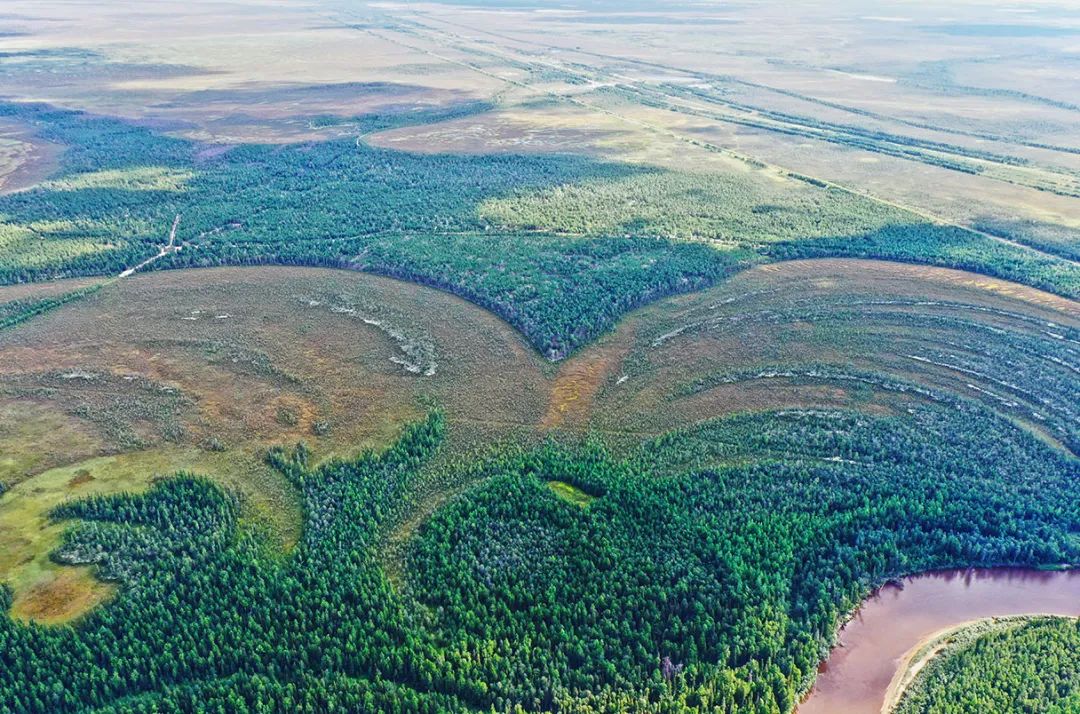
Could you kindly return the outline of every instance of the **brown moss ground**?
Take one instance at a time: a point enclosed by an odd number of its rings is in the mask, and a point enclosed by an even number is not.
[[[559,366],[544,361],[508,324],[461,299],[427,288],[353,272],[298,268],[227,268],[138,275],[0,335],[0,475],[12,488],[0,498],[0,578],[14,584],[17,616],[55,622],[76,617],[110,594],[86,572],[52,565],[48,558],[64,527],[47,523],[46,513],[57,502],[89,494],[145,488],[153,477],[183,469],[206,474],[243,495],[246,523],[266,525],[274,542],[286,549],[299,536],[301,517],[294,492],[261,461],[267,447],[304,440],[320,459],[387,444],[406,422],[438,402],[451,422],[448,458],[506,439],[576,438],[590,431],[603,432],[616,447],[699,420],[735,412],[794,407],[840,407],[897,414],[915,398],[866,386],[767,380],[726,385],[690,394],[686,386],[704,375],[775,365],[838,364],[963,393],[975,378],[902,358],[912,336],[890,324],[837,325],[805,317],[771,322],[740,322],[740,317],[855,296],[946,301],[979,308],[964,316],[1013,332],[1034,329],[1005,312],[1074,327],[1080,325],[1080,305],[1033,289],[957,271],[868,261],[818,259],[754,268],[708,291],[666,300],[629,315],[614,331]],[[398,341],[363,317],[389,323],[427,350],[435,374],[412,374],[395,361],[407,356]],[[398,552],[424,517],[464,485],[423,495],[420,507],[391,538]],[[687,330],[657,341],[691,323],[729,317],[722,330]],[[25,286],[0,288],[0,300],[28,293]],[[927,339],[963,338],[945,331]],[[61,289],[61,282],[34,289]]]
[[[686,388],[702,376],[768,367],[831,364],[862,371],[871,371],[984,400],[993,409],[995,404],[966,385],[991,387],[977,378],[906,358],[913,337],[962,343],[970,338],[960,330],[912,336],[912,330],[876,321],[872,312],[861,322],[844,323],[813,317],[739,322],[748,315],[762,315],[807,309],[844,299],[907,300],[950,302],[977,309],[964,311],[963,318],[1023,335],[1037,332],[1039,327],[994,311],[1012,312],[1038,320],[1075,327],[1080,325],[1080,304],[1042,291],[961,271],[876,261],[825,259],[788,262],[753,268],[710,290],[666,300],[631,314],[607,340],[634,342],[597,396],[592,425],[598,429],[657,432],[720,414],[775,408],[829,406],[889,412],[904,408],[912,398],[863,386],[840,386],[808,380],[765,380],[721,386],[691,394]],[[719,320],[719,329],[682,329],[709,320]]]

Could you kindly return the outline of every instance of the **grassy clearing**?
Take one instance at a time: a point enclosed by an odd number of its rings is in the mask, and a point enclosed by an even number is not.
[[[285,549],[298,538],[300,516],[293,491],[261,461],[268,446],[305,441],[318,459],[353,456],[360,448],[381,446],[399,434],[400,424],[421,414],[431,399],[453,408],[453,445],[464,449],[537,424],[546,405],[548,366],[509,326],[489,314],[447,294],[390,280],[340,271],[283,268],[186,271],[135,277],[114,284],[88,298],[5,331],[0,346],[0,480],[11,489],[0,497],[6,557],[0,564],[0,579],[13,583],[16,615],[54,623],[80,615],[107,595],[87,573],[76,577],[47,559],[63,528],[44,522],[49,506],[74,496],[145,488],[153,477],[185,470],[207,475],[243,496],[245,520]],[[21,286],[0,289],[0,294],[37,295],[46,284],[29,293]],[[79,483],[77,474],[86,469],[93,479]]]
[[[292,493],[277,474],[264,465],[258,453],[214,453],[196,448],[167,447],[92,458],[44,471],[10,488],[0,499],[0,578],[11,586],[15,595],[12,612],[15,617],[54,624],[77,618],[115,592],[115,587],[94,580],[91,568],[72,568],[54,563],[48,556],[59,544],[69,524],[51,522],[47,514],[54,506],[71,500],[101,494],[144,491],[157,478],[183,470],[212,475],[222,485],[240,494],[244,505],[244,523],[268,536],[278,549],[290,547],[299,538],[300,524]]]
[[[596,497],[571,484],[561,481],[553,480],[547,482],[547,486],[555,493],[555,495],[571,504],[584,508],[594,501]]]
[[[73,420],[51,405],[25,400],[5,399],[0,402],[0,443],[4,444],[0,452],[0,486],[8,488],[34,475],[56,466],[96,455],[106,448],[105,442],[90,425]]]

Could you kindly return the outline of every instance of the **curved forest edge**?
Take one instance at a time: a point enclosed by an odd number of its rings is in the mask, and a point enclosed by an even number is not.
[[[135,125],[42,105],[6,104],[0,108],[4,115],[32,125],[43,138],[66,146],[59,173],[36,187],[0,197],[3,269],[0,282],[11,283],[90,275],[123,275],[141,265],[143,269],[256,264],[315,265],[356,269],[417,282],[453,292],[505,318],[548,358],[560,360],[610,329],[624,313],[665,296],[703,289],[750,265],[772,260],[828,256],[872,258],[952,267],[1011,280],[1073,298],[1080,294],[1080,268],[1073,261],[1045,255],[960,228],[940,225],[852,196],[814,187],[784,188],[795,193],[771,195],[761,180],[724,174],[690,174],[566,155],[423,155],[378,149],[350,140],[313,143],[294,147],[244,145],[213,153],[195,142],[167,137]],[[606,212],[595,221],[582,222],[580,211],[601,199]],[[772,200],[796,199],[791,208],[778,208]]]
[[[787,274],[806,271],[818,275],[827,282],[833,275],[821,269],[830,265],[848,266],[844,270],[854,269],[865,274],[864,268],[872,267],[898,279],[908,279],[911,268],[898,271],[898,265],[881,263],[871,264],[845,259],[832,262],[826,261],[809,262],[801,265],[797,264],[766,266],[758,268],[758,276],[744,276],[739,279],[755,278],[750,284],[758,289],[759,293],[751,292],[744,295],[739,285],[732,285],[732,291],[712,295],[688,296],[681,298],[662,301],[647,313],[635,313],[636,318],[645,317],[644,323],[638,318],[638,325],[629,325],[631,331],[626,335],[616,335],[620,341],[637,331],[645,333],[641,335],[641,344],[649,345],[649,340],[658,335],[665,337],[670,329],[665,313],[668,309],[675,308],[683,323],[690,320],[689,324],[694,325],[694,330],[685,330],[682,334],[691,335],[704,329],[697,322],[690,319],[690,315],[681,315],[686,305],[700,303],[708,306],[714,303],[727,303],[732,294],[744,298],[767,315],[784,314],[771,305],[762,303],[762,295],[766,294],[770,286],[756,284],[756,278],[773,275],[775,271],[787,270]],[[805,381],[834,385],[863,385],[876,391],[881,390],[888,394],[900,395],[921,395],[924,399],[945,404],[953,404],[955,400],[950,394],[953,390],[930,390],[916,382],[909,380],[901,380],[878,373],[861,373],[843,365],[824,365],[812,363],[799,368],[798,373],[791,372],[791,382],[796,386]],[[164,282],[168,284],[183,284],[192,283],[192,288],[198,291],[197,285],[207,281],[203,279],[213,275],[215,271],[193,272],[189,277],[177,272],[166,275],[147,275],[123,284],[123,292],[114,293],[114,299],[127,300],[128,292],[141,284],[146,286],[145,290],[140,290],[139,294],[148,291],[154,294],[153,302],[158,302],[158,293],[154,292],[152,286]],[[216,461],[207,462],[204,458],[197,467],[186,457],[173,465],[162,459],[150,459],[145,463],[153,465],[144,467],[156,473],[166,473],[176,469],[190,469],[212,474],[218,483],[225,483],[231,488],[236,486],[236,481],[222,480],[223,473],[217,472],[221,468],[221,459],[236,459],[239,455],[237,451],[221,453]],[[1029,289],[1022,289],[1018,292],[1014,291],[1017,286],[1003,283],[999,284],[992,282],[986,284],[978,283],[974,286],[965,287],[965,290],[974,290],[976,295],[993,295],[1000,294],[1007,295],[1010,300],[1019,300],[1028,301],[1042,308],[1046,308],[1044,301],[1048,296]],[[693,383],[688,383],[682,386],[692,393],[702,388],[707,388],[714,384],[722,384],[738,379],[757,376],[763,372],[759,369],[742,374],[732,373],[715,373],[703,370],[698,372],[701,376]],[[970,276],[941,269],[919,269],[917,275],[928,280],[933,280],[949,284],[959,282],[966,285],[969,281]],[[92,309],[84,314],[81,310],[63,321],[70,326],[83,323],[90,324],[97,322],[96,312]],[[218,285],[226,280],[225,275],[233,276],[228,280],[233,280],[239,275],[259,273],[258,269],[223,269],[219,276],[208,282]],[[808,299],[815,309],[811,314],[816,322],[822,322],[822,309],[827,306],[827,302],[803,294],[803,289],[796,288],[795,293]],[[1056,399],[1060,398],[1064,404],[1069,400],[1066,391],[1059,395],[1049,390],[1052,381],[1041,377],[1031,384],[1039,384],[1043,397],[1052,396]],[[269,374],[280,377],[283,373],[275,370],[272,360],[268,365],[263,363],[264,357],[260,357],[258,353],[245,352],[236,353],[241,356],[248,355],[244,359],[258,358],[254,364],[261,370],[270,369]],[[393,576],[401,570],[399,554],[396,549],[389,559],[383,557],[382,562]],[[58,483],[62,491],[65,484],[74,478],[71,474],[81,470],[84,465],[78,463],[69,468],[63,469],[65,474]],[[70,292],[62,289],[66,287],[62,283],[38,284],[38,289],[59,294]],[[95,490],[107,488],[110,480],[102,480],[97,468],[87,463],[88,470],[92,470],[99,478],[96,482]],[[12,290],[26,298],[28,294],[26,290],[35,287],[31,285],[0,289],[0,295],[5,290]],[[68,376],[84,373],[87,367],[76,361],[69,364],[72,370]],[[736,304],[731,307],[740,317],[740,324],[751,324],[745,320],[752,314],[743,315],[741,306]],[[361,281],[378,283],[381,278],[365,278],[359,274],[351,277],[350,282]],[[473,412],[463,413],[459,410],[448,411],[448,420],[452,422],[459,416],[467,416]],[[1056,301],[1052,300],[1047,304],[1056,310],[1069,306],[1064,300]],[[319,270],[299,270],[298,273],[310,273],[316,276],[324,276],[333,275],[329,271],[325,273]],[[1028,351],[1036,344],[1030,336],[1020,340]],[[853,408],[862,408],[872,413],[876,405],[868,403],[863,405],[853,404]],[[289,269],[281,268],[270,268],[266,270],[282,275],[289,273]],[[171,319],[186,319],[186,310],[180,310],[177,314],[170,315]],[[1029,322],[1034,322],[1041,312],[1036,311],[1024,318]],[[809,315],[798,311],[795,315],[797,323],[803,321]],[[45,332],[59,328],[64,331],[63,324],[51,323]],[[994,332],[998,341],[1004,339],[1004,333],[997,328]],[[126,476],[115,483],[122,484],[126,481],[130,483],[136,480]],[[783,370],[779,367],[763,370],[769,373],[774,372],[779,374]],[[924,311],[930,310],[929,304],[924,300],[917,304],[928,306],[919,308]],[[619,372],[610,374],[609,384],[615,384],[615,379]],[[202,444],[192,443],[192,450],[205,449]],[[451,298],[450,303],[458,302],[463,308],[470,306]],[[260,453],[266,448],[264,443],[253,453]],[[740,455],[732,455],[730,459],[735,460],[745,458]],[[1044,318],[1037,323],[1044,328],[1047,323]],[[993,314],[985,306],[979,309],[988,314]],[[772,453],[775,458],[783,454],[783,450]],[[970,333],[971,327],[967,323],[961,324]],[[1054,337],[1049,344],[1056,344],[1061,341]],[[175,298],[166,298],[165,303],[173,303]],[[293,303],[299,302],[296,294],[291,299]],[[1017,380],[1018,373],[1011,373],[1011,378]],[[779,278],[782,284],[789,284],[785,278]],[[214,354],[219,354],[220,347],[214,347]],[[141,314],[140,310],[136,307],[133,314]],[[665,430],[651,427],[656,433]],[[424,288],[416,288],[415,291],[424,292]],[[891,305],[893,301],[886,300],[884,304]],[[1006,359],[1002,364],[1008,364],[1012,360]],[[44,621],[58,621],[46,617]],[[998,404],[989,404],[997,410]],[[94,298],[94,304],[98,303],[100,299]],[[306,289],[300,289],[301,293],[306,294]],[[685,464],[680,464],[677,468],[684,468]],[[19,609],[20,614],[25,615],[25,611]],[[287,287],[286,292],[296,289]],[[66,348],[61,348],[62,351],[70,353]],[[635,373],[631,383],[638,377]],[[41,551],[43,557],[48,549]],[[394,284],[389,281],[382,281],[390,285]],[[352,453],[354,449],[350,449],[345,453]],[[845,309],[851,306],[843,303]],[[678,351],[678,343],[673,346]],[[20,493],[25,493],[26,489],[21,489]],[[1001,304],[993,303],[1000,305],[996,310],[1000,311]],[[927,281],[926,286],[934,284]],[[185,325],[190,323],[172,323]],[[566,367],[575,367],[572,363]],[[91,373],[96,370],[89,368]],[[61,378],[64,374],[57,373]],[[433,492],[429,489],[428,496]],[[600,402],[601,407],[606,403]],[[247,283],[246,279],[240,283]],[[117,306],[113,303],[113,310]],[[147,480],[142,478],[139,482]],[[58,384],[63,384],[62,379]],[[164,296],[168,293],[160,293]],[[900,406],[906,403],[900,402]],[[865,321],[860,324],[866,325]],[[289,537],[290,542],[294,539]],[[245,458],[249,455],[245,453]]]

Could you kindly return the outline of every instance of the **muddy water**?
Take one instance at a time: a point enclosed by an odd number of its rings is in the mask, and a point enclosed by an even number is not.
[[[1050,572],[1003,568],[934,572],[903,579],[904,587],[889,584],[864,602],[858,613],[841,631],[839,639],[843,646],[834,649],[820,670],[818,679],[808,698],[798,709],[798,714],[878,714],[881,710],[887,689],[902,657],[928,635],[971,620],[989,617],[1040,613],[1080,616],[1080,571]]]

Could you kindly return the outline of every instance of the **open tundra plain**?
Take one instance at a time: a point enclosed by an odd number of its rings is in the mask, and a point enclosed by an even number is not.
[[[0,714],[39,712],[868,712],[1076,712],[1080,691],[1070,647],[1077,637],[1076,573],[1080,560],[1080,11],[1073,3],[657,2],[481,0],[475,2],[6,0],[0,10]],[[866,675],[845,675],[844,625],[872,597],[849,631]],[[886,627],[873,624],[908,582],[915,590]],[[915,647],[897,661],[895,640],[899,632]]]

